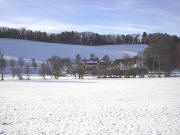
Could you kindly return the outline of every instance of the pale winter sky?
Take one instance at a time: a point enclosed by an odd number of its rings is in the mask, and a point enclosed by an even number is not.
[[[25,28],[34,30],[38,30],[50,32],[57,32],[74,30],[75,31],[88,31],[108,34],[124,34],[141,33],[145,31],[149,33],[160,32],[164,33],[180,35],[180,0],[0,0],[0,26],[5,26],[19,28]]]

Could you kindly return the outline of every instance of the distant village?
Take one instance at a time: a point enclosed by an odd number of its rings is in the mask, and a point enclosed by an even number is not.
[[[125,57],[121,59],[117,59],[112,62],[110,61],[108,56],[107,55],[102,58],[104,59],[97,59],[96,57],[94,60],[92,56],[90,59],[84,59],[79,62],[79,64],[72,65],[68,67],[67,73],[75,76],[75,78],[77,73],[81,79],[83,75],[81,75],[82,72],[85,75],[89,75],[96,76],[99,78],[104,77],[102,78],[111,77],[123,77],[127,78],[131,77],[135,77],[138,75],[139,77],[143,77],[145,76],[143,75],[148,73],[148,70],[144,63],[143,59],[138,58],[136,57],[132,58],[128,57]],[[80,76],[79,74],[80,73]]]
[[[108,55],[106,55],[102,58],[100,59],[93,54],[91,54],[89,59],[81,59],[81,55],[77,54],[76,59],[73,61],[68,58],[63,59],[57,56],[53,56],[44,62],[38,64],[35,59],[31,59],[31,61],[26,62],[21,56],[17,59],[12,58],[7,60],[4,58],[4,54],[0,53],[0,64],[1,76],[1,80],[4,80],[4,70],[8,71],[8,74],[12,74],[13,80],[16,76],[19,80],[21,80],[25,79],[30,80],[30,76],[33,74],[39,75],[43,77],[45,80],[47,76],[51,76],[52,79],[53,77],[57,79],[62,76],[74,76],[74,78],[84,79],[82,78],[85,76],[95,76],[98,78],[134,78],[139,77],[137,78],[152,77],[166,77],[175,76],[175,75],[172,71],[168,72],[161,70],[160,63],[160,61],[158,61],[158,57],[153,57],[152,69],[149,69],[147,65],[147,61],[146,60],[141,53],[134,57],[129,57],[126,53],[123,58],[117,59],[113,61],[112,61]]]

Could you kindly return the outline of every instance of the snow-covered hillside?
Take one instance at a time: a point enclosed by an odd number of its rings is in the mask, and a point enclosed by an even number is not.
[[[58,80],[47,80],[43,81],[34,79],[29,81],[11,81],[13,80],[0,81],[0,134],[7,135],[180,135],[180,78],[161,78],[111,79],[90,79],[78,80],[67,78],[62,78]]]
[[[0,50],[7,56],[19,57],[23,57],[27,59],[35,58],[39,60],[45,60],[50,57],[54,55],[55,55],[59,56],[63,58],[68,57],[74,59],[75,57],[78,53],[80,54],[82,58],[89,58],[90,53],[93,53],[100,58],[102,58],[105,54],[109,55],[111,59],[121,58],[124,54],[129,54],[127,55],[133,56],[142,51],[148,46],[146,45],[117,45],[95,46],[91,46],[71,45],[61,44],[51,43],[39,42],[23,40],[12,39],[0,38]]]

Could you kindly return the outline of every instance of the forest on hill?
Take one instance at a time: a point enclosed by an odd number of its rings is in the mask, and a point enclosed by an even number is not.
[[[105,34],[101,34],[90,32],[83,32],[67,31],[55,34],[56,33],[50,33],[38,31],[27,30],[24,28],[19,29],[3,27],[0,27],[0,38],[10,38],[28,40],[37,41],[55,43],[73,44],[76,45],[88,45],[92,46],[105,45],[112,45],[131,44],[146,44],[147,34],[145,31],[142,36],[139,34],[130,34],[126,35],[122,34],[122,35]]]

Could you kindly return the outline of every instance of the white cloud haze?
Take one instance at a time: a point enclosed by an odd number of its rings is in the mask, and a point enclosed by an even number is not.
[[[84,31],[89,31],[103,33],[122,33],[126,34],[147,32],[160,32],[174,34],[179,35],[180,27],[179,28],[180,18],[180,9],[172,7],[176,7],[180,2],[177,0],[172,0],[172,2],[166,0],[164,1],[160,0],[155,2],[155,0],[150,1],[140,0],[105,0],[93,0],[89,1],[77,0],[50,0],[52,1],[45,0],[41,0],[37,1],[33,0],[20,0],[16,1],[12,0],[0,0],[0,26],[4,26],[11,27],[20,28],[24,27],[28,29],[45,31],[52,32],[59,32],[67,30]]]

